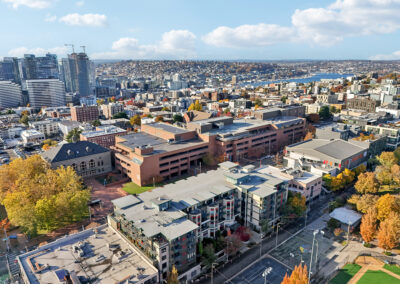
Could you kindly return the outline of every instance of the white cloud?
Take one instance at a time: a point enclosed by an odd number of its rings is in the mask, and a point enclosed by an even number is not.
[[[48,53],[56,54],[60,57],[66,55],[68,51],[68,48],[64,46],[60,46],[62,47],[44,48],[32,48],[30,49],[26,47],[21,47],[13,49],[11,49],[8,53],[9,56],[16,57],[23,57],[25,53],[26,54],[34,54],[37,56],[42,56]]]
[[[49,14],[47,14],[45,18],[45,21],[48,22],[55,22],[57,20],[57,16]]]
[[[74,4],[79,7],[80,7],[84,5],[86,3],[83,1],[79,1]]]
[[[208,34],[203,37],[203,40],[208,44],[220,47],[242,47],[263,46],[290,41],[294,34],[293,29],[272,24],[265,24],[261,23],[256,25],[244,25],[233,28],[222,26],[218,27]]]
[[[194,44],[196,37],[192,32],[186,30],[173,30],[164,33],[160,41],[154,44],[144,45],[146,44],[140,44],[136,38],[121,38],[113,43],[111,49],[113,51],[100,53],[92,54],[91,58],[104,59],[112,58],[119,59],[153,59],[176,58],[176,59],[191,58],[195,57]]]
[[[30,8],[41,9],[47,8],[55,1],[53,0],[1,0],[4,2],[9,4],[14,8],[16,9],[21,6],[25,6]]]
[[[400,50],[399,50],[389,54],[379,54],[371,57],[368,59],[375,60],[400,60]]]
[[[218,27],[203,37],[203,39],[207,44],[219,47],[241,47],[264,46],[277,43],[297,41],[308,42],[321,45],[332,45],[342,40],[347,37],[364,36],[374,34],[383,34],[392,33],[400,29],[400,0],[337,0],[330,5],[324,8],[319,8],[299,9],[294,12],[291,18],[292,25],[287,27],[271,24],[262,23],[255,25],[244,25],[233,28],[224,26]]]
[[[107,25],[107,18],[105,15],[97,14],[81,14],[76,13],[72,14],[69,14],[65,16],[61,17],[59,21],[64,23],[68,25],[79,26],[80,26],[103,27]]]

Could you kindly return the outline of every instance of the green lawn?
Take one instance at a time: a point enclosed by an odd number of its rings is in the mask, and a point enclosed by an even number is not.
[[[386,264],[385,263],[384,268],[398,275],[400,275],[400,267],[396,265],[390,265]]]
[[[124,184],[122,189],[128,193],[131,194],[139,194],[145,192],[154,188],[153,186],[140,186],[132,182]]]
[[[344,284],[348,282],[361,268],[361,266],[357,264],[346,264],[343,268],[339,270],[338,274],[329,282],[332,284]]]
[[[357,283],[358,284],[398,284],[400,283],[400,279],[398,279],[382,271],[376,271],[368,270],[360,279]]]

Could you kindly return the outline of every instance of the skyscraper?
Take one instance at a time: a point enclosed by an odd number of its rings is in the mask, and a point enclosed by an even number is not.
[[[39,80],[27,80],[26,84],[29,96],[29,100],[32,107],[36,108],[40,108],[45,106],[48,107],[52,107],[61,106],[65,105],[65,92],[64,83],[57,79],[43,79]]]
[[[0,108],[8,108],[15,107],[19,106],[22,102],[22,94],[20,85],[10,81],[0,81]]]
[[[18,60],[18,67],[21,79],[22,80],[48,79],[59,79],[60,77],[58,67],[57,55],[49,53],[42,57],[37,57],[32,54],[25,54],[23,58]]]
[[[19,83],[17,82],[21,81],[19,80],[18,63],[18,59],[13,57],[4,57],[3,61],[0,61],[0,80],[8,80]]]
[[[87,96],[92,94],[90,82],[93,76],[90,74],[94,72],[92,64],[89,59],[86,53],[72,53],[66,58],[62,59],[62,68],[65,85],[67,92],[76,92],[83,96]]]

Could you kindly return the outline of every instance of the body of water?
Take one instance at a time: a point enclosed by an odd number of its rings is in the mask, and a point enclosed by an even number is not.
[[[345,78],[351,76],[353,76],[353,74],[349,74],[329,73],[319,73],[309,77],[301,78],[283,79],[266,81],[254,82],[244,82],[239,85],[245,86],[246,85],[251,85],[255,87],[262,86],[273,83],[288,82],[305,83],[309,83],[315,81],[319,81],[322,79],[334,79]]]

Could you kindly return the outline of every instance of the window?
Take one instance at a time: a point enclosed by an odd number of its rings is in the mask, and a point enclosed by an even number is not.
[[[71,165],[74,170],[77,171],[78,169],[77,170],[77,165],[74,163]]]
[[[86,170],[86,162],[84,161],[83,160],[80,164],[80,169],[81,171]]]
[[[90,168],[94,168],[95,166],[95,162],[93,159],[89,161],[89,166]]]

